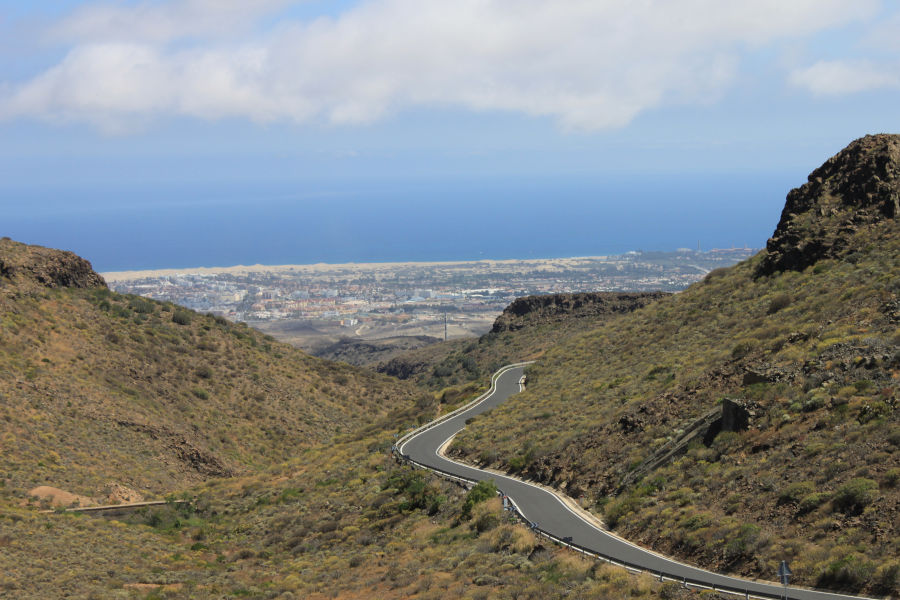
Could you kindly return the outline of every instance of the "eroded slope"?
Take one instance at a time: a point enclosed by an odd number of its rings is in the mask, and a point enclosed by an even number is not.
[[[167,493],[206,478],[246,473],[294,456],[300,449],[327,441],[340,432],[348,432],[399,407],[410,406],[422,395],[403,383],[360,369],[314,358],[248,328],[163,303],[111,293],[86,262],[66,253],[6,241],[0,245],[0,260],[5,265],[22,264],[21,256],[36,257],[30,269],[17,268],[0,289],[0,480],[23,499],[34,486],[49,485],[102,501],[121,485],[147,497]],[[73,281],[86,281],[92,285],[68,287]]]
[[[555,346],[529,371],[530,389],[469,426],[456,440],[452,453],[479,463],[512,471],[557,486],[594,507],[615,529],[630,538],[711,568],[771,578],[780,559],[790,560],[797,583],[885,594],[896,592],[900,569],[900,467],[897,381],[900,377],[900,233],[895,217],[871,218],[870,196],[854,196],[866,183],[843,188],[847,168],[856,182],[867,167],[880,195],[885,181],[890,181],[890,195],[898,192],[898,181],[877,174],[896,171],[896,164],[884,166],[898,136],[861,139],[827,164],[845,165],[815,184],[828,191],[822,201],[843,208],[832,213],[815,201],[781,223],[767,251],[735,267],[711,273],[704,282]],[[699,420],[720,408],[723,398],[733,399],[747,411],[748,425],[735,431],[705,431],[679,446]],[[823,255],[809,255],[810,264],[784,263],[786,233],[802,220],[809,235],[826,231],[825,237],[797,240],[788,247],[828,248]],[[857,227],[844,226],[848,210],[861,213]]]

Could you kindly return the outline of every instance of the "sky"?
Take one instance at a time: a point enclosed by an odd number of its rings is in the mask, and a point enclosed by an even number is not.
[[[900,131],[900,4],[881,0],[553,0],[337,0],[169,0],[120,2],[0,0],[0,200],[2,233],[32,243],[70,247],[109,267],[156,263],[136,257],[187,233],[161,228],[127,261],[115,259],[121,239],[101,240],[112,229],[141,234],[139,214],[216,214],[221,220],[246,208],[273,218],[340,211],[345,218],[407,209],[412,201],[428,221],[465,193],[463,205],[473,216],[521,209],[527,222],[562,204],[588,206],[585,219],[617,214],[635,231],[633,247],[654,245],[636,218],[682,212],[689,217],[671,222],[691,244],[717,223],[729,224],[708,242],[764,245],[790,187],[801,184],[809,172],[856,137],[869,133]],[[92,215],[105,224],[59,234],[66,226]],[[399,219],[390,237],[421,223]],[[492,249],[495,254],[517,253],[521,241]],[[377,252],[363,243],[354,256],[360,261]],[[518,208],[509,196],[525,191],[529,200]],[[247,243],[246,262],[254,261],[254,244]],[[566,236],[562,220],[550,237]]]

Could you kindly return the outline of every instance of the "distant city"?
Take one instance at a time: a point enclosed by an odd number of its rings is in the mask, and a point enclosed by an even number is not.
[[[343,327],[347,336],[369,338],[401,334],[441,335],[444,321],[453,322],[453,337],[475,334],[489,327],[494,318],[515,298],[528,295],[566,292],[609,291],[681,290],[704,277],[712,269],[731,265],[757,252],[749,247],[700,251],[683,249],[673,252],[630,252],[622,255],[555,259],[426,263],[394,263],[264,266],[116,273],[106,273],[106,277],[113,290],[166,301],[258,326],[273,321],[297,321],[334,332]]]

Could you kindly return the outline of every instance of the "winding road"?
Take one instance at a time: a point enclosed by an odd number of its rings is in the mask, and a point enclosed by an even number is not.
[[[441,451],[465,425],[466,420],[490,410],[521,390],[525,364],[506,366],[494,375],[491,390],[474,402],[414,431],[400,439],[395,448],[402,458],[446,476],[473,482],[493,479],[502,493],[508,496],[517,512],[540,533],[579,550],[634,570],[645,571],[666,579],[682,582],[693,587],[715,589],[742,597],[787,598],[794,600],[822,600],[855,599],[859,597],[793,587],[786,588],[776,583],[749,580],[718,574],[681,563],[640,547],[603,530],[553,492],[545,488],[511,477],[488,472],[459,463],[442,456]]]

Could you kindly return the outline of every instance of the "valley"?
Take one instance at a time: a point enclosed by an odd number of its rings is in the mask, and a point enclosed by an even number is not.
[[[893,598],[900,590],[900,468],[897,382],[900,377],[900,228],[900,135],[861,137],[813,172],[806,183],[791,192],[767,248],[735,265],[712,269],[682,292],[573,291],[521,297],[510,301],[481,336],[398,347],[358,366],[315,357],[250,327],[163,300],[112,291],[85,259],[65,252],[0,239],[0,595],[35,599],[64,593],[74,598],[400,598],[725,597],[583,557],[511,520],[494,492],[502,473],[567,494],[621,538],[723,578],[773,580],[780,561],[789,561],[798,587],[851,596]],[[526,389],[476,416],[470,415],[445,452],[456,462],[497,474],[495,481],[466,488],[403,464],[391,452],[402,436],[480,396],[497,368],[525,360]],[[40,511],[85,503],[168,499],[168,503],[125,514],[96,516]],[[551,526],[554,517],[527,511],[528,519]],[[788,597],[815,597],[799,588]]]

